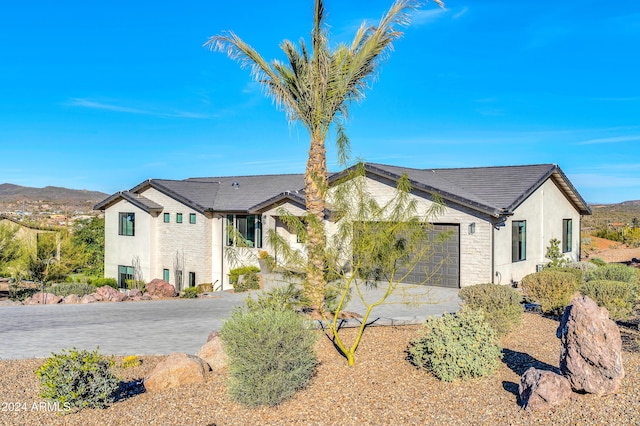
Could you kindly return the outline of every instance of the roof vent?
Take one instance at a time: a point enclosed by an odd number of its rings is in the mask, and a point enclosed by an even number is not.
[[[237,181],[233,181],[231,185],[233,188],[237,188],[239,187],[239,183]]]

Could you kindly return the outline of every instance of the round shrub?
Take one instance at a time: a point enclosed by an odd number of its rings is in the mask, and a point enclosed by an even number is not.
[[[585,276],[585,280],[588,281],[601,280],[625,282],[630,284],[635,285],[638,279],[636,269],[627,266],[623,264],[612,263],[587,271]]]
[[[92,285],[84,283],[59,283],[45,288],[45,292],[53,294],[57,296],[64,297],[74,294],[80,297],[95,292],[96,287]]]
[[[637,295],[635,286],[626,282],[602,280],[593,280],[585,283],[581,286],[580,290],[582,294],[588,296],[595,301],[598,305],[607,309],[611,318],[615,320],[624,320],[628,319],[632,312]]]
[[[224,323],[220,334],[228,358],[229,376],[229,393],[234,400],[251,407],[262,405],[276,405],[293,395],[307,384],[311,378],[317,364],[314,346],[318,334],[310,330],[309,323],[300,315],[292,311],[268,309],[248,310],[236,309],[229,319]]]
[[[244,267],[236,268],[230,271],[230,280],[234,288],[234,292],[243,292],[254,289],[256,290],[260,288],[260,283],[258,275],[260,268],[253,266],[246,266]]]
[[[456,314],[445,314],[441,317],[430,317],[424,324],[419,337],[411,341],[408,351],[410,360],[415,366],[429,371],[441,380],[450,382],[458,378],[465,379],[490,375],[499,367],[502,355],[501,350],[497,343],[497,333],[485,320],[481,310],[464,308]]]
[[[525,297],[530,300],[540,304],[542,312],[549,314],[557,315],[561,314],[570,301],[571,297],[578,291],[579,284],[574,273],[567,272],[563,272],[551,269],[527,275],[522,279],[521,284]]]
[[[288,285],[275,287],[270,290],[258,293],[256,300],[250,297],[246,301],[246,305],[249,310],[271,309],[278,310],[284,310],[300,312],[310,306],[310,301],[300,286],[290,282]]]
[[[114,364],[113,360],[108,359],[98,354],[97,350],[92,352],[84,350],[79,351],[74,348],[73,350],[64,350],[59,354],[52,354],[36,372],[41,384],[41,397],[59,403],[60,407],[69,408],[104,408],[113,400],[121,382],[111,373],[110,369]]]
[[[199,293],[199,292],[197,287],[189,287],[184,289],[180,295],[181,298],[190,298],[188,299],[197,298]]]
[[[107,285],[113,287],[114,289],[118,289],[118,284],[116,279],[112,278],[97,278],[91,282],[92,285],[97,288]]]
[[[480,284],[467,287],[463,287],[459,292],[459,296],[469,308],[482,310],[486,321],[494,328],[499,335],[504,335],[510,332],[514,328],[522,323],[523,313],[523,307],[521,303],[522,297],[520,293],[509,286],[496,284]]]

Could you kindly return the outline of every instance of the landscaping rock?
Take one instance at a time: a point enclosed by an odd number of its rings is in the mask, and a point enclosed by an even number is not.
[[[0,306],[13,306],[22,305],[23,303],[19,301],[13,301],[8,299],[6,300],[0,300]]]
[[[167,282],[163,280],[159,279],[154,279],[145,286],[146,292],[149,296],[166,297],[175,297],[175,287]]]
[[[22,303],[26,305],[43,304],[57,304],[62,301],[62,297],[49,293],[45,293],[39,292],[28,298]]]
[[[205,361],[196,356],[185,354],[187,353],[172,353],[163,361],[156,366],[149,376],[144,379],[144,386],[148,392],[160,391],[166,389],[178,387],[186,384],[203,383],[206,381],[206,373],[209,368]]]
[[[569,380],[574,390],[600,395],[604,395],[616,393],[625,374],[622,359],[622,342],[619,330],[614,321],[610,320],[608,311],[604,308],[600,308],[593,300],[586,296],[576,296],[565,310],[556,333],[562,344],[560,363],[560,370]]]
[[[110,286],[105,285],[96,289],[96,295],[99,300],[106,301],[110,301],[121,302],[127,299],[127,295],[119,291]]]
[[[572,393],[571,384],[567,378],[551,371],[541,370],[531,367],[521,376],[519,387],[519,396],[522,406],[526,409],[531,411],[551,408],[560,405],[570,397]]]
[[[98,301],[98,300],[95,293],[94,293],[83,296],[80,300],[80,303],[83,304],[90,303],[94,303]]]
[[[227,356],[224,351],[221,338],[218,333],[214,332],[210,334],[210,335],[206,344],[202,346],[196,354],[199,358],[203,359],[213,371],[223,368],[227,365]]]
[[[128,294],[128,296],[131,298],[140,297],[144,294],[143,293],[140,289],[131,289]]]
[[[80,303],[80,299],[81,300],[79,296],[75,294],[71,294],[66,296],[65,296],[62,301],[62,303],[67,304],[75,304]]]

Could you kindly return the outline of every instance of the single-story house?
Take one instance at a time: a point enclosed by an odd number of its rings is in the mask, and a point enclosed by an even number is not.
[[[121,286],[133,276],[134,263],[146,281],[160,277],[180,288],[211,282],[215,288],[230,289],[229,272],[233,267],[225,249],[236,244],[228,229],[234,227],[252,251],[271,250],[263,237],[267,230],[275,230],[295,245],[298,237],[278,217],[280,207],[295,215],[303,215],[305,204],[303,174],[298,174],[190,178],[183,180],[149,179],[128,190],[115,193],[93,207],[105,213],[105,276],[116,278]],[[434,193],[445,203],[445,211],[434,220],[432,231],[452,233],[441,253],[447,260],[430,284],[457,288],[482,283],[514,284],[546,262],[545,253],[551,239],[560,239],[562,254],[573,261],[579,260],[581,216],[591,214],[590,208],[558,166],[554,164],[444,169],[417,169],[365,162],[367,188],[377,198],[384,199],[392,194],[400,177],[406,174],[412,185],[411,195],[425,212],[433,202]],[[428,258],[405,282],[422,283],[427,270],[443,259]],[[331,174],[328,182],[333,185],[348,171]]]

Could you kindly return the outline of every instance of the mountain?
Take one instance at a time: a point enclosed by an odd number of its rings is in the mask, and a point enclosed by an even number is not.
[[[77,202],[81,201],[98,202],[106,198],[109,194],[96,191],[70,189],[61,187],[48,186],[43,188],[26,187],[8,183],[0,184],[0,201],[7,202],[12,202],[25,200],[34,201],[72,201]]]
[[[606,227],[609,224],[632,224],[634,219],[640,220],[640,200],[632,200],[614,204],[590,204],[592,215],[583,217],[583,227],[589,229]]]

